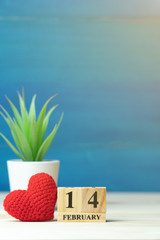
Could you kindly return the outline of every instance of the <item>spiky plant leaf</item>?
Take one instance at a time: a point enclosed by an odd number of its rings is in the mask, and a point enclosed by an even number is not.
[[[13,121],[8,112],[2,107],[1,107],[5,113],[7,115],[8,119],[1,113],[1,114],[9,126],[10,127],[13,138],[18,148],[21,152],[25,159],[30,159],[32,160],[33,158],[31,154],[31,152],[28,145],[27,141],[20,128],[14,118],[14,121]]]
[[[33,159],[35,160],[37,153],[37,127],[35,118],[33,117],[30,123],[30,146],[32,151]]]
[[[29,119],[31,122],[34,117],[36,120],[36,116],[35,103],[36,95],[34,95],[31,102],[29,113]]]
[[[0,114],[4,119],[10,128],[11,128],[11,125],[9,120],[1,111]]]
[[[18,151],[6,137],[1,133],[0,134],[2,137],[6,142],[9,146],[15,153],[17,155],[21,158],[19,159],[25,160],[23,157]]]
[[[14,114],[16,120],[18,124],[21,129],[23,128],[23,125],[21,117],[17,109],[10,99],[6,96],[6,98],[9,103]]]
[[[36,157],[36,161],[42,161],[44,156],[49,148],[49,146],[50,146],[53,139],[57,131],[57,126],[56,124],[53,130],[49,136],[47,138],[42,144],[38,152]]]
[[[21,152],[22,152],[21,147],[21,143],[18,138],[17,133],[15,130],[15,127],[13,122],[11,118],[10,121],[1,111],[0,113],[10,128],[12,134],[13,140],[14,138],[15,143],[20,151]]]
[[[46,101],[39,115],[37,122],[37,149],[39,148],[42,143],[41,136],[41,130],[43,125],[44,117],[45,119],[46,110],[48,103],[58,94],[55,94],[55,95],[51,97],[51,98]]]
[[[21,145],[22,153],[24,157],[26,160],[27,161],[33,161],[34,159],[33,160],[33,155],[29,144],[24,134],[19,127],[15,121],[15,129],[17,133],[18,138],[21,143]]]
[[[63,117],[63,112],[59,121],[58,126],[57,123],[54,127],[54,128],[50,134],[45,140],[42,144],[38,152],[36,159],[36,161],[41,161],[48,150],[50,146],[57,131],[59,127]]]
[[[41,139],[41,143],[43,140],[45,135],[49,120],[50,116],[54,110],[55,110],[58,105],[57,103],[57,105],[53,106],[49,111],[46,116],[43,122],[42,128]]]
[[[19,157],[25,161],[38,161],[42,160],[50,145],[57,131],[62,119],[63,113],[58,124],[56,124],[53,130],[50,135],[46,138],[44,142],[43,142],[45,134],[48,124],[50,116],[57,106],[57,104],[51,108],[46,115],[46,109],[48,104],[55,95],[46,101],[38,117],[38,119],[36,122],[36,114],[35,101],[36,95],[33,96],[30,106],[29,112],[27,111],[25,103],[24,92],[23,88],[22,96],[18,93],[21,115],[17,109],[8,97],[7,99],[12,109],[14,115],[13,120],[7,111],[1,106],[4,113],[0,112],[0,113],[10,128],[12,136],[16,145],[18,150],[14,147],[10,141],[2,134],[1,135],[6,142],[11,148]]]
[[[9,114],[5,109],[6,108],[3,108],[0,104],[0,106],[8,118],[8,120],[11,122],[13,122],[12,119]],[[4,114],[1,113],[2,116],[5,117]],[[3,118],[6,120],[7,118]]]
[[[25,135],[28,142],[29,142],[29,119],[27,110],[25,104],[24,97],[22,98],[19,92],[18,94],[19,100],[21,112],[22,118],[23,127],[23,131]]]
[[[36,114],[35,103],[36,95],[34,95],[31,102],[29,112],[29,117],[28,119],[30,128],[29,131],[29,143],[32,151],[33,157],[34,158],[35,158],[37,151],[37,129],[36,118]]]

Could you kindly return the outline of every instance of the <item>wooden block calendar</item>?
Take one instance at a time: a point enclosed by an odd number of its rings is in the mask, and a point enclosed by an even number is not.
[[[58,189],[58,221],[69,222],[89,222],[93,221],[100,222],[105,222],[106,220],[106,188],[104,187],[81,187],[69,188],[61,187],[59,188]]]

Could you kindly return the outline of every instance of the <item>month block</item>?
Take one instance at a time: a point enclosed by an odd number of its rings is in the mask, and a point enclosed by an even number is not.
[[[106,188],[104,187],[82,187],[70,188],[60,187],[62,188],[58,188],[58,221],[69,222],[81,222],[86,221],[92,222],[90,221],[102,222],[106,221]]]

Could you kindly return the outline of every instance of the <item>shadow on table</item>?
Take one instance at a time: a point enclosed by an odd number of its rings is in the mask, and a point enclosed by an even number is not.
[[[117,222],[124,222],[126,220],[116,219],[108,219],[107,218],[106,223],[109,222],[107,223],[111,223],[114,222],[112,223]]]

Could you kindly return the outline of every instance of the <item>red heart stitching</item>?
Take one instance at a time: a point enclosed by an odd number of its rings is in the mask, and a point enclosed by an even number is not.
[[[3,205],[5,210],[12,216],[22,221],[41,221],[50,220],[54,218],[54,210],[57,198],[57,187],[55,182],[51,176],[45,173],[39,173],[32,176],[29,181],[28,188],[27,190],[16,190],[8,194],[5,199]]]

